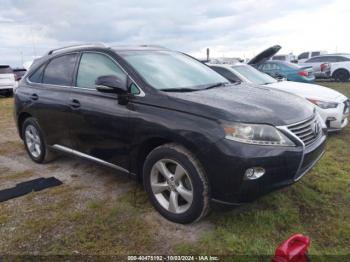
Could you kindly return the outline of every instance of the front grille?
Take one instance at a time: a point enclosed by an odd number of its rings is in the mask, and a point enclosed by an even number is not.
[[[315,141],[321,136],[322,132],[321,126],[317,119],[315,115],[314,116],[308,119],[298,123],[287,126],[289,127],[287,128],[301,140],[304,142],[305,146],[311,145],[314,141]]]
[[[344,101],[344,107],[343,114],[345,114],[349,113],[350,100],[349,102],[349,100],[345,100],[347,101]]]

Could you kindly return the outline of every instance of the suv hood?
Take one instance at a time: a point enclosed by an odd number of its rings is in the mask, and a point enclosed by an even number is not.
[[[266,86],[278,89],[284,91],[289,92],[302,97],[304,98],[308,98],[320,100],[328,102],[336,102],[340,99],[344,100],[346,97],[340,93],[336,91],[329,88],[318,85],[305,83],[286,81],[283,81],[279,82],[273,83],[266,85]]]
[[[251,60],[247,63],[251,65],[255,64],[259,64],[263,63],[268,60],[278,52],[281,48],[281,46],[277,45],[275,45],[271,47],[266,49],[251,59]]]
[[[205,90],[191,92],[173,93],[167,93],[170,100],[166,107],[187,112],[193,114],[200,115],[207,118],[217,119],[226,121],[252,123],[263,123],[277,126],[282,125],[287,125],[301,121],[311,116],[314,111],[314,106],[310,103],[299,97],[289,93],[265,87],[255,86],[244,84],[233,85]]]

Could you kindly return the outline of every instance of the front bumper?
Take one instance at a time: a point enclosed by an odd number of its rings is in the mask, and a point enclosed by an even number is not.
[[[339,105],[337,108],[327,109],[322,109],[317,107],[317,110],[322,118],[326,124],[328,131],[328,132],[337,131],[342,129],[347,126],[348,122],[349,110],[348,102],[346,101],[341,101],[340,100]]]
[[[244,144],[231,141],[221,140],[211,148],[211,153],[210,166],[205,165],[210,181],[212,201],[232,205],[250,202],[267,193],[294,183],[307,173],[317,162],[321,157],[324,151],[326,136],[324,132],[314,143],[305,148],[302,144],[295,147],[281,147],[263,146]],[[243,180],[244,174],[247,169],[254,167],[263,167],[266,171],[264,175],[258,179],[254,180]]]

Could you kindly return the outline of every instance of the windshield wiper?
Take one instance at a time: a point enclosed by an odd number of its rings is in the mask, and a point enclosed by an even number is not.
[[[204,88],[205,90],[217,87],[224,86],[227,84],[230,84],[227,82],[217,82],[219,83],[215,83]]]
[[[188,88],[170,88],[166,89],[159,89],[160,91],[171,92],[189,92],[198,91],[198,89]]]

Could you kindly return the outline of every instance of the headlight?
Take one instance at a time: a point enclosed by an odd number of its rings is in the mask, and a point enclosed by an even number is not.
[[[338,103],[334,102],[328,102],[312,99],[308,99],[309,101],[323,109],[325,109],[336,108],[338,105]]]
[[[236,141],[244,143],[261,145],[284,146],[295,146],[295,144],[287,137],[277,129],[275,127],[267,125],[249,124],[233,123],[235,124],[229,124],[223,126],[225,133],[225,138],[227,139]]]

